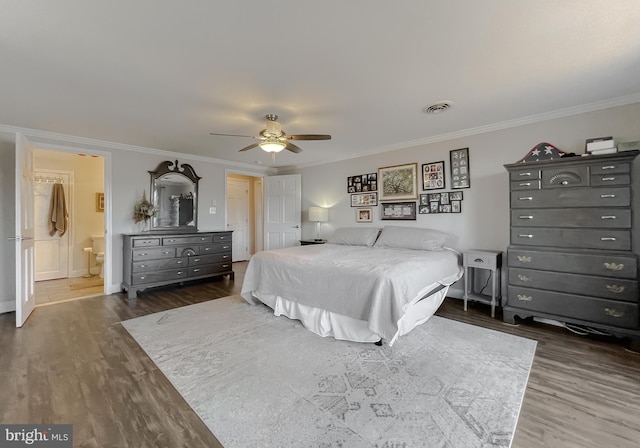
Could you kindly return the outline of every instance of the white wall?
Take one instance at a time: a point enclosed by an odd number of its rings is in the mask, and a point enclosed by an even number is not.
[[[542,122],[431,144],[297,170],[302,175],[303,213],[303,237],[310,238],[314,236],[315,225],[305,220],[309,206],[330,206],[329,221],[322,226],[322,236],[326,238],[336,227],[359,226],[382,227],[386,224],[433,228],[453,234],[458,238],[456,249],[462,250],[474,248],[506,251],[509,241],[509,206],[508,175],[503,165],[517,162],[538,143],[547,142],[566,152],[583,153],[586,138],[612,135],[619,141],[640,141],[640,103]],[[447,189],[431,191],[451,191],[449,150],[468,147],[470,156],[471,188],[463,189],[462,214],[436,214],[418,215],[416,221],[380,221],[380,207],[374,207],[374,223],[355,223],[355,208],[350,207],[349,195],[346,190],[348,176],[377,172],[380,167],[416,162],[420,172],[421,164],[445,160]],[[640,161],[638,156],[634,164],[640,174]],[[461,293],[462,286],[456,285],[454,295]],[[640,238],[635,237],[636,253]],[[635,178],[636,187],[640,178],[639,173]],[[419,180],[419,193],[423,193]],[[640,195],[636,193],[636,204]]]
[[[15,242],[7,239],[15,235],[15,205],[14,201],[15,191],[15,136],[7,134],[0,133],[0,183],[0,308],[0,313],[6,312],[15,309]]]

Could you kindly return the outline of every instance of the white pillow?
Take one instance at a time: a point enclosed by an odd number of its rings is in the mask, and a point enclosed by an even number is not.
[[[446,241],[451,236],[446,233],[431,229],[395,226],[388,225],[383,228],[382,232],[376,242],[374,247],[387,248],[398,248],[422,250],[441,250]]]
[[[328,238],[327,243],[344,245],[361,246],[372,246],[376,240],[379,230],[376,228],[350,227],[352,228],[339,228]]]

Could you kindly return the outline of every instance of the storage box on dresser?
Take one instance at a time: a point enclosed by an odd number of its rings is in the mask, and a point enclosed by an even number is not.
[[[191,280],[227,275],[233,280],[234,276],[232,268],[232,232],[226,231],[218,232],[170,233],[156,233],[124,235],[123,250],[124,257],[122,289],[128,291],[128,298],[135,298],[138,291],[153,287],[181,283]]]
[[[639,151],[597,156],[575,157],[546,161],[505,165],[510,178],[511,234],[507,258],[508,270],[507,302],[503,314],[504,322],[515,323],[515,318],[542,317],[598,329],[619,336],[628,336],[637,341],[640,337],[638,286],[638,258],[633,246],[633,186],[632,181],[634,160]]]

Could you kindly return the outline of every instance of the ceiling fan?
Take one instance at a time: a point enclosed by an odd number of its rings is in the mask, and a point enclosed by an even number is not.
[[[219,136],[228,136],[254,138],[261,141],[247,146],[238,151],[243,152],[258,147],[267,152],[272,153],[273,156],[284,149],[286,149],[294,153],[300,153],[302,149],[290,141],[293,140],[330,140],[332,135],[320,134],[303,134],[287,135],[282,129],[281,124],[277,121],[278,116],[274,114],[268,114],[264,117],[267,119],[265,128],[259,132],[259,136],[240,135],[236,134],[210,133],[210,135]]]

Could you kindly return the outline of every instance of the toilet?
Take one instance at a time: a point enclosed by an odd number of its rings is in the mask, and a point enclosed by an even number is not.
[[[98,234],[94,235],[91,235],[92,243],[92,251],[96,257],[96,264],[100,269],[99,275],[102,279],[104,276],[104,265],[103,267],[104,259],[104,251],[105,249],[104,234]]]

